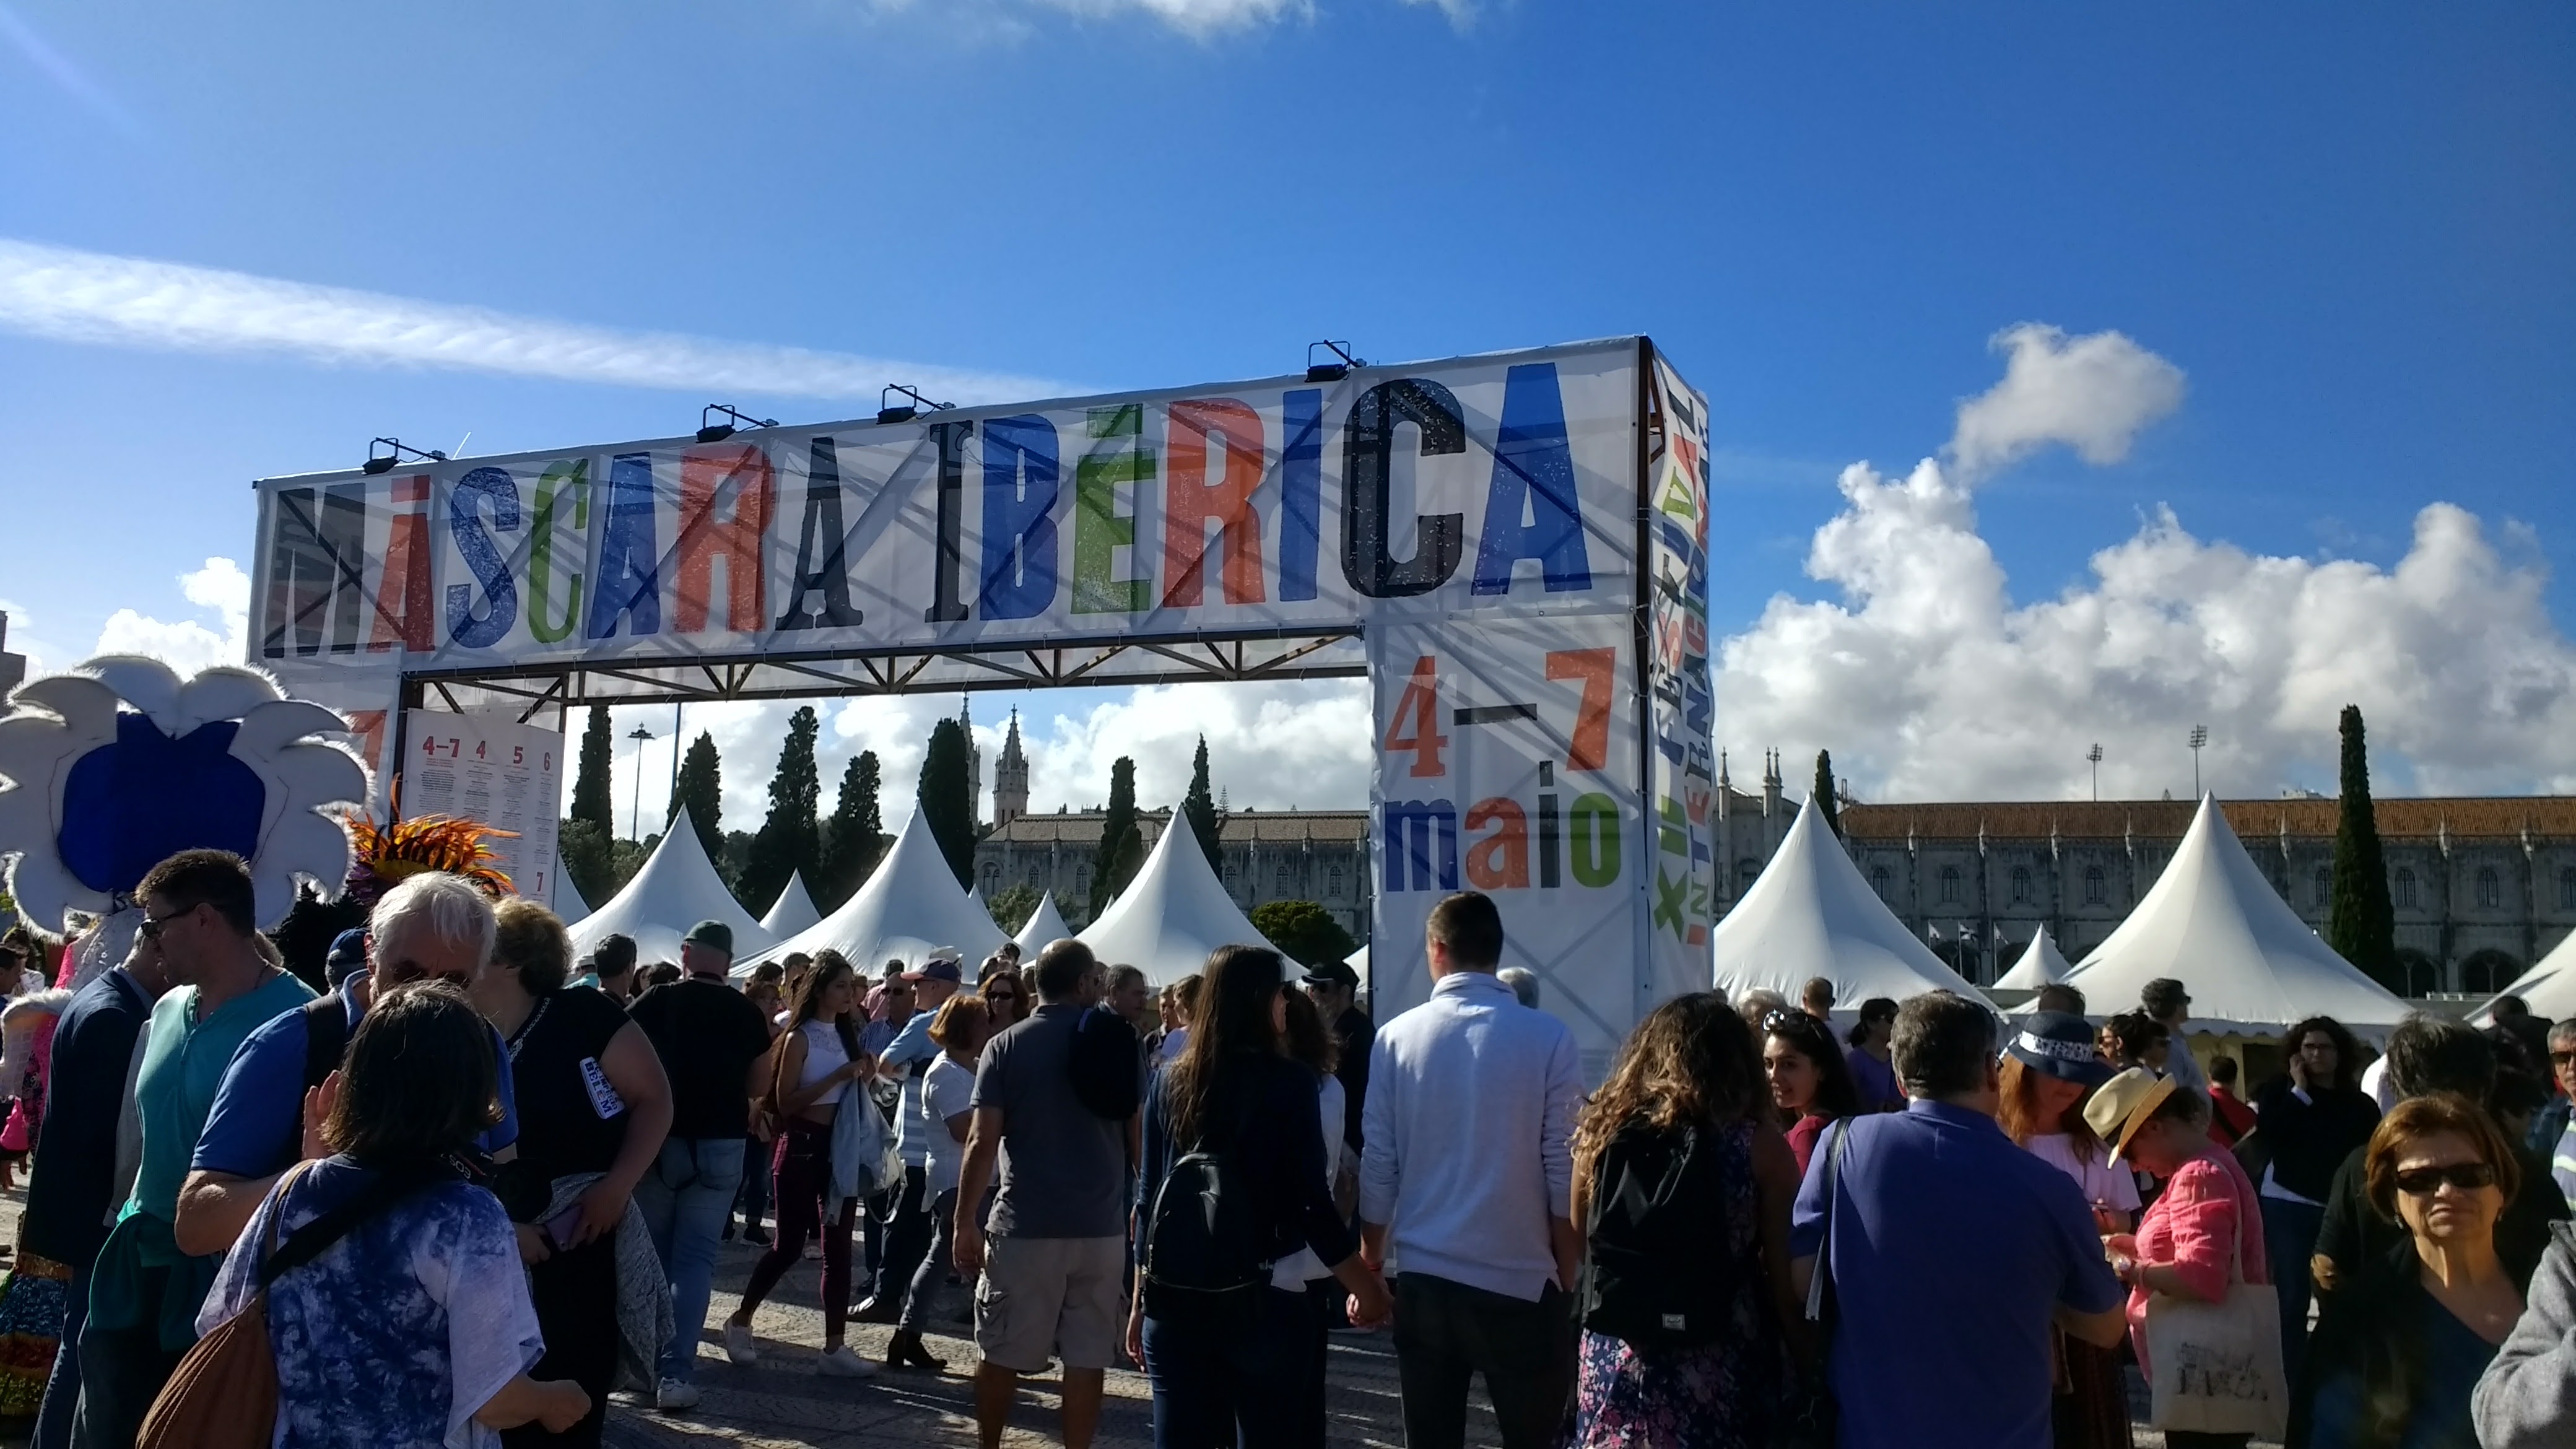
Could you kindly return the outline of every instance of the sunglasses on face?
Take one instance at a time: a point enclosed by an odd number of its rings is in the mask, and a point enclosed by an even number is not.
[[[2437,1167],[2417,1168],[2398,1172],[2393,1179],[2399,1191],[2413,1197],[2431,1197],[2446,1183],[2465,1192],[2483,1190],[2496,1183],[2495,1169],[2485,1162],[2470,1162]]]
[[[167,923],[185,918],[194,911],[194,907],[185,909],[157,917],[147,915],[137,928],[138,934],[145,939],[158,941]]]
[[[2549,1053],[2549,1060],[2555,1065],[2565,1065],[2571,1062],[2576,1062],[2576,1051],[2553,1051]]]

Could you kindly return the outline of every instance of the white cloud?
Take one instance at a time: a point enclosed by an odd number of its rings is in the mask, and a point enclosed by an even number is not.
[[[2123,461],[2139,431],[2173,412],[2184,398],[2185,382],[2182,370],[2115,330],[2071,337],[2056,327],[2025,322],[1997,334],[1991,345],[2008,356],[2005,376],[1991,389],[1961,404],[1948,452],[1958,475],[1969,483],[2053,443],[2068,445],[2090,464],[2105,465]]]
[[[1063,801],[1077,808],[1105,802],[1112,763],[1121,754],[1135,758],[1139,806],[1156,808],[1178,804],[1189,784],[1197,739],[1208,738],[1212,781],[1234,808],[1362,808],[1367,804],[1373,759],[1369,696],[1363,680],[1329,680],[1250,684],[1161,685],[1137,688],[1123,700],[1098,705],[1079,715],[1058,715],[1045,739],[1029,742],[1032,808],[1046,810]],[[988,782],[997,744],[986,744]]]
[[[1010,708],[1019,707],[1033,811],[1052,812],[1062,803],[1080,809],[1105,802],[1112,761],[1121,754],[1137,760],[1139,804],[1153,809],[1177,803],[1187,788],[1197,737],[1209,739],[1214,783],[1236,808],[1364,808],[1373,760],[1366,685],[1357,679],[1250,684],[1173,685],[1084,692],[1091,698],[1067,710],[1062,694],[977,694],[972,703],[975,739],[982,752],[986,817]],[[832,811],[846,763],[863,750],[875,750],[881,763],[881,806],[887,830],[898,830],[911,813],[928,736],[936,720],[958,712],[957,694],[814,700],[823,725],[817,752],[825,815]],[[767,815],[767,789],[795,702],[741,702],[687,706],[682,716],[683,748],[704,730],[716,740],[723,766],[723,829],[753,832]],[[613,801],[621,831],[636,803],[636,745],[624,737],[640,724],[657,737],[642,749],[641,814],[648,833],[660,827],[669,792],[671,707],[620,708],[612,721],[618,738]],[[578,733],[584,722],[577,711],[569,727]]]
[[[0,238],[0,329],[62,341],[176,351],[285,354],[328,364],[455,369],[650,388],[840,399],[875,399],[886,382],[907,381],[944,400],[983,402],[1062,395],[1062,383],[798,348],[729,342],[676,334],[596,327],[377,293],[78,250]]]
[[[2410,547],[2394,567],[2257,554],[2191,534],[2161,508],[2132,536],[2093,555],[2089,579],[2052,599],[2016,606],[1961,482],[1929,459],[1900,479],[1855,464],[1841,475],[1844,509],[1816,532],[1807,567],[1839,600],[1772,599],[1754,626],[1723,641],[1717,664],[1719,733],[1741,761],[1761,746],[1785,746],[1799,776],[1814,749],[1827,748],[1863,798],[1911,800],[2083,798],[2088,789],[2087,747],[2102,743],[2104,797],[2190,793],[2189,727],[2210,726],[2205,781],[2220,793],[2268,795],[2290,782],[2333,787],[2339,707],[2356,702],[2366,714],[2380,789],[2431,793],[2576,789],[2576,649],[2547,615],[2540,569],[2508,565],[2472,514],[2439,502],[2418,513]]]
[[[977,38],[1022,40],[1034,32],[1029,17],[1035,11],[1050,10],[1088,19],[1110,19],[1139,15],[1199,40],[1289,19],[1313,20],[1319,10],[1314,0],[941,0],[933,6],[918,6],[915,0],[854,0],[857,9],[871,17],[887,17],[925,9],[934,12],[941,25]],[[1479,0],[1401,0],[1406,4],[1439,8],[1456,28],[1465,29],[1475,18]]]
[[[184,677],[219,664],[239,664],[245,659],[251,580],[234,560],[213,556],[201,568],[179,576],[178,583],[187,602],[217,617],[222,633],[197,620],[164,621],[130,608],[119,609],[108,618],[91,654],[141,654],[160,658]]]

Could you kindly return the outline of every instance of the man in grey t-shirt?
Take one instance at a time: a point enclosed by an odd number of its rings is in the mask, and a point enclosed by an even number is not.
[[[1119,1122],[1093,1114],[1072,1088],[1069,1067],[1074,1028],[1102,991],[1103,975],[1088,947],[1067,938],[1047,945],[1035,967],[1039,1011],[991,1040],[983,1050],[972,1099],[973,1118],[958,1190],[953,1237],[954,1262],[964,1274],[983,1273],[976,1297],[976,1403],[980,1442],[988,1449],[998,1447],[1021,1374],[1043,1371],[1053,1349],[1063,1361],[1063,1433],[1067,1449],[1088,1449],[1098,1421],[1104,1381],[1119,1339],[1121,1278],[1125,1265],[1128,1145],[1136,1121]],[[1000,1183],[987,1234],[975,1213],[999,1159]]]

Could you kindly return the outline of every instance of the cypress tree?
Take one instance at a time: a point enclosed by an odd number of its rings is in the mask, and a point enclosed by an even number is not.
[[[919,782],[919,807],[962,889],[972,878],[976,830],[970,793],[967,738],[958,720],[943,718],[935,725],[928,744]]]
[[[802,870],[810,888],[818,869],[820,849],[819,805],[821,789],[815,751],[820,726],[815,710],[807,705],[794,711],[769,790],[769,814],[751,843],[741,885],[744,904],[756,914],[767,910],[794,874]]]
[[[1821,750],[1817,754],[1812,791],[1827,824],[1837,839],[1841,838],[1839,819],[1839,805],[1829,751]]]
[[[1141,865],[1144,853],[1135,809],[1135,768],[1132,758],[1121,756],[1113,762],[1110,794],[1104,820],[1102,838],[1095,855],[1089,915],[1095,921]]]
[[[818,908],[828,913],[847,901],[871,873],[883,845],[880,803],[880,763],[873,751],[862,751],[845,766],[834,813],[823,828],[820,865],[808,884]]]
[[[674,797],[666,814],[666,828],[676,818],[681,807],[687,806],[694,830],[710,861],[722,872],[726,846],[721,824],[721,770],[719,753],[710,733],[702,731],[683,756]]]
[[[2394,914],[2369,784],[2364,721],[2357,706],[2347,705],[2341,713],[2341,767],[2339,823],[2332,868],[2331,901],[2325,939],[2340,955],[2391,991],[2404,989],[2394,941]]]
[[[579,750],[577,770],[568,816],[571,820],[592,822],[604,836],[613,836],[613,736],[608,708],[595,704],[590,707]]]
[[[1218,810],[1211,792],[1209,754],[1205,738],[1201,734],[1197,745],[1191,782],[1181,808],[1212,870],[1220,868],[1220,843]]]

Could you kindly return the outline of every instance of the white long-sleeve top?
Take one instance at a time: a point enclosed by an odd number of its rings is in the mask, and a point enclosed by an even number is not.
[[[1525,1006],[1492,973],[1459,971],[1437,980],[1430,1000],[1380,1027],[1374,1043],[1364,1118],[1359,1217],[1389,1227],[1390,1254],[1404,1272],[1419,1272],[1527,1301],[1538,1301],[1556,1269],[1548,1221],[1570,1216],[1571,1137],[1583,1099],[1577,1054],[1571,1031],[1554,1016]]]

